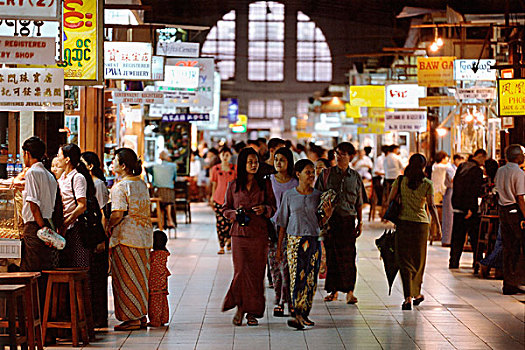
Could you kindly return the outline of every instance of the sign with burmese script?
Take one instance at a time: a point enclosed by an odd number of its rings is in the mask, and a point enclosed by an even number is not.
[[[525,116],[525,79],[500,79],[498,82],[498,94],[499,116]]]
[[[17,64],[55,64],[55,39],[46,37],[12,37],[0,36],[0,63]]]
[[[173,114],[163,114],[162,117],[162,122],[181,122],[202,121],[209,121],[210,117],[209,113],[175,113]]]
[[[150,43],[135,42],[104,42],[104,63],[105,79],[141,80],[151,80],[152,47]]]
[[[64,70],[56,68],[12,68],[10,69],[0,69],[0,110],[5,111],[64,111]]]
[[[455,86],[454,75],[454,63],[455,57],[417,57],[417,69],[418,85],[429,87],[440,87]]]
[[[386,86],[386,108],[401,108],[408,109],[419,108],[419,98],[426,97],[426,87],[415,85],[417,84],[392,84]]]
[[[454,61],[454,74],[455,80],[460,81],[468,80],[469,81],[475,81],[479,80],[484,81],[496,81],[496,76],[497,70],[491,68],[496,65],[496,60],[492,59],[480,59],[479,61],[475,59],[459,59]]]
[[[385,113],[385,131],[398,131],[417,132],[421,132],[426,131],[427,127],[427,111],[414,111],[412,112],[389,112]]]
[[[51,21],[59,21],[60,19],[59,7],[62,3],[62,1],[54,0],[4,0],[0,2],[0,18],[5,19],[39,20],[42,21],[46,20]]]
[[[115,91],[112,93],[113,97],[113,103],[116,104],[162,104],[164,101],[164,93],[160,92],[142,91]]]

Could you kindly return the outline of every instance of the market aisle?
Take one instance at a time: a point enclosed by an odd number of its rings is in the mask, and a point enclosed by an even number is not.
[[[179,225],[178,239],[171,240],[168,247],[171,253],[169,268],[171,272],[169,297],[171,317],[169,327],[127,333],[110,331],[97,334],[98,341],[86,348],[155,349],[248,349],[252,350],[273,349],[488,349],[522,349],[525,345],[525,296],[503,296],[500,291],[502,281],[482,280],[472,276],[470,268],[452,274],[447,268],[448,249],[437,246],[430,246],[424,285],[425,302],[413,311],[401,311],[402,294],[399,277],[394,285],[392,296],[388,296],[388,289],[378,252],[372,241],[382,233],[382,225],[377,223],[366,225],[364,235],[358,242],[358,268],[359,274],[356,291],[359,302],[356,306],[345,305],[342,295],[337,302],[323,303],[322,280],[316,295],[311,317],[316,323],[315,327],[304,332],[292,330],[286,326],[286,319],[272,317],[273,304],[268,305],[266,314],[259,327],[234,327],[231,322],[233,311],[221,313],[221,304],[232,277],[231,254],[220,256],[216,254],[217,249],[213,213],[206,205],[192,205],[192,225]],[[462,266],[471,266],[470,254],[466,254]],[[47,349],[67,349],[67,345]],[[267,295],[273,295],[273,290],[267,288]],[[118,322],[110,318],[111,327]]]

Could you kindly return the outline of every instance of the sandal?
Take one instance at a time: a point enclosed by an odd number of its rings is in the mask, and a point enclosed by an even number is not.
[[[418,297],[413,300],[413,304],[414,306],[418,306],[419,304],[425,300],[425,297],[422,295]]]
[[[237,311],[232,321],[233,325],[238,326],[242,326],[243,313],[238,311]]]
[[[310,320],[308,317],[303,317],[303,324],[306,326],[315,326],[315,322]]]
[[[246,317],[247,321],[247,325],[250,326],[258,326],[259,324],[257,319],[252,315],[248,314]]]
[[[331,293],[327,296],[324,299],[325,302],[330,302],[336,300],[337,300],[338,294],[336,291],[335,293]]]
[[[222,255],[226,253],[225,252],[224,248],[220,248],[220,249],[217,253],[218,255]]]
[[[115,326],[114,329],[116,331],[128,331],[139,330],[141,327],[140,321],[139,323],[130,323],[135,321],[125,321],[120,324]]]
[[[359,301],[358,300],[355,296],[351,296],[349,299],[347,296],[347,304],[355,304]]]
[[[296,328],[298,330],[303,330],[305,328],[303,324],[301,322],[294,318],[287,321],[288,326],[294,328]]]
[[[231,239],[227,239],[226,243],[226,247],[227,251],[231,251]]]
[[[274,317],[284,317],[284,305],[278,305],[274,307],[273,314]]]

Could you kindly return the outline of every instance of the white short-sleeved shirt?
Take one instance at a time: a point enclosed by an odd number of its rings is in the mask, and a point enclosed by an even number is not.
[[[525,172],[521,170],[518,164],[509,162],[506,165],[499,168],[496,174],[495,181],[495,186],[499,196],[499,204],[503,206],[511,205],[517,203],[517,196],[525,195]]]
[[[22,193],[23,197],[23,201],[22,216],[24,223],[35,221],[35,219],[31,211],[29,203],[31,202],[39,206],[43,219],[50,219],[53,213],[57,189],[57,182],[51,173],[47,171],[41,162],[39,162],[32,165],[25,175],[25,188]]]
[[[96,192],[96,198],[99,205],[100,210],[101,209],[105,207],[109,200],[109,192],[104,182],[100,179],[96,178],[94,181],[94,185]]]
[[[86,191],[87,193],[87,182],[84,176],[75,169],[68,174],[63,173],[58,181],[62,198],[63,206],[63,212],[65,217],[75,210],[77,205],[75,201],[82,198],[87,198]],[[74,195],[73,192],[73,186],[74,188]]]

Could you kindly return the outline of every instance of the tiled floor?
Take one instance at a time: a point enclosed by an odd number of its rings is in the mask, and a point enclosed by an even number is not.
[[[356,306],[346,305],[341,295],[339,301],[323,303],[324,292],[321,280],[311,316],[317,326],[305,331],[295,331],[287,327],[285,318],[274,318],[271,311],[274,305],[267,304],[268,311],[258,327],[234,327],[231,322],[233,311],[221,313],[221,304],[232,277],[231,255],[218,256],[213,213],[205,205],[192,205],[193,225],[179,225],[177,237],[169,242],[170,253],[169,268],[171,272],[169,298],[171,317],[169,327],[127,333],[110,331],[98,333],[97,340],[88,348],[152,349],[248,349],[252,350],[273,349],[519,349],[525,349],[525,296],[503,296],[500,291],[502,281],[482,280],[472,275],[470,252],[464,255],[462,264],[465,268],[452,272],[447,269],[448,249],[430,245],[424,282],[425,303],[411,311],[401,311],[402,294],[400,280],[396,280],[391,296],[389,296],[381,261],[373,240],[381,234],[383,225],[376,223],[366,225],[363,236],[358,240],[358,280],[355,293],[360,300]],[[273,290],[267,289],[267,299],[272,300]],[[55,349],[65,349],[71,345],[64,344]],[[112,326],[118,322],[112,317],[110,322]]]

